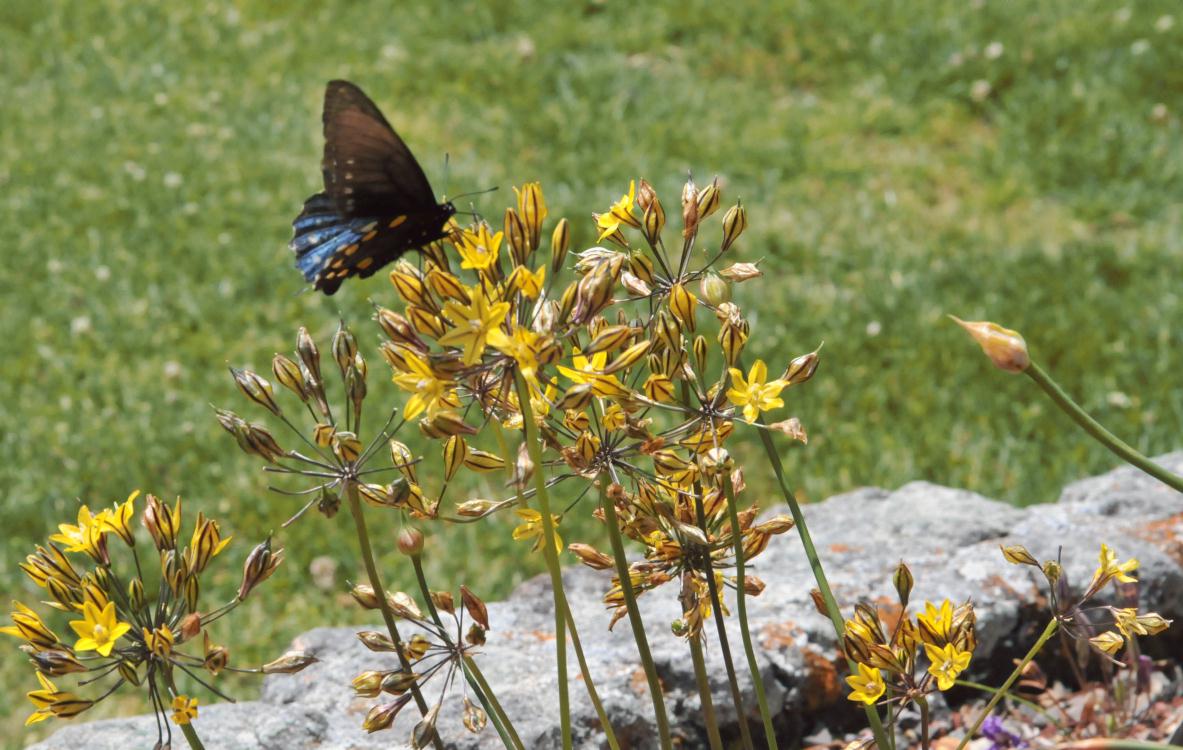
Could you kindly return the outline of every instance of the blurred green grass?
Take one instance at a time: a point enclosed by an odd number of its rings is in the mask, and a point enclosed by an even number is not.
[[[135,488],[185,496],[191,509],[217,515],[238,538],[211,587],[216,596],[237,586],[237,559],[293,510],[217,427],[208,404],[242,407],[224,365],[266,367],[272,352],[290,349],[300,323],[326,340],[341,315],[366,344],[377,341],[366,298],[392,299],[381,275],[328,299],[304,293],[286,248],[290,220],[319,179],[319,102],[326,79],[347,76],[368,90],[413,148],[440,190],[448,152],[450,193],[500,185],[476,207],[497,217],[512,184],[542,179],[553,216],[571,216],[580,242],[591,242],[588,212],[605,208],[635,176],[646,176],[672,202],[687,168],[701,179],[720,174],[727,198],[743,197],[752,225],[737,249],[746,260],[765,258],[766,277],[736,290],[757,332],[749,348],[778,363],[826,341],[819,377],[789,394],[788,410],[810,428],[811,443],[790,457],[794,483],[811,500],[866,483],[891,487],[919,477],[1019,503],[1051,501],[1066,481],[1110,468],[1114,459],[1084,438],[1024,381],[993,370],[943,314],[991,318],[1024,332],[1038,358],[1109,427],[1148,454],[1180,447],[1183,394],[1177,387],[1183,316],[1177,273],[1183,253],[1183,19],[1172,1],[1007,3],[615,2],[464,2],[393,9],[386,3],[253,2],[176,4],[108,1],[16,3],[1,6],[0,211],[6,232],[0,298],[5,334],[0,340],[0,493],[0,588],[7,597],[37,598],[15,565],[57,522],[72,519],[78,500],[106,504]],[[225,633],[238,659],[266,658],[313,624],[357,622],[361,615],[308,582],[307,565],[317,555],[335,559],[344,578],[358,579],[360,568],[345,520],[313,517],[282,534],[289,561]],[[468,584],[494,598],[537,569],[521,563],[505,522],[451,529],[432,538],[428,556],[437,581]],[[0,699],[0,726],[18,747],[26,705],[15,689]],[[410,585],[385,528],[377,531],[392,584]],[[0,669],[7,684],[32,685],[18,652],[9,649]],[[395,390],[378,378],[370,401],[393,402]],[[767,480],[750,470],[755,496]]]

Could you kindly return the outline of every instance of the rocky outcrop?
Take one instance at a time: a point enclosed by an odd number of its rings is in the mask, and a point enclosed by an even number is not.
[[[1039,582],[1030,570],[1004,563],[998,545],[1022,543],[1042,560],[1061,554],[1070,581],[1085,582],[1092,573],[1101,541],[1140,561],[1141,606],[1173,619],[1183,617],[1183,496],[1136,470],[1125,468],[1067,486],[1058,503],[1019,509],[966,491],[916,481],[897,490],[861,489],[806,507],[806,514],[836,595],[846,612],[860,598],[892,606],[891,572],[902,557],[917,578],[913,601],[972,598],[976,605],[979,641],[975,669],[1005,668],[1012,653],[1029,645],[1046,620]],[[349,628],[317,628],[299,637],[293,646],[316,653],[322,661],[298,675],[268,677],[258,701],[202,707],[198,726],[209,750],[357,750],[396,747],[408,737],[416,717],[411,706],[392,730],[368,736],[359,726],[372,701],[356,699],[348,685],[355,673],[381,665],[381,657],[363,648]],[[776,713],[777,731],[792,739],[817,726],[821,719],[859,718],[844,703],[833,633],[809,600],[814,580],[794,533],[777,538],[752,571],[768,582],[762,595],[750,600],[749,613],[768,698]],[[541,576],[523,584],[505,601],[489,605],[492,630],[479,662],[529,749],[558,747],[557,686],[553,666],[554,641],[548,580]],[[570,568],[564,577],[591,671],[622,744],[635,749],[656,746],[645,683],[626,624],[608,632],[608,613],[598,604],[610,577],[584,568]],[[642,608],[674,729],[688,747],[705,746],[699,701],[686,646],[667,627],[680,614],[673,589],[644,596]],[[61,729],[35,750],[123,750],[149,746],[156,733],[151,716],[80,724]],[[459,720],[460,697],[446,698],[439,728],[447,746],[459,748],[499,747],[491,726],[479,737],[466,733]],[[570,685],[578,748],[601,748],[598,722],[574,667]],[[717,713],[727,726],[735,726],[718,645],[711,641],[706,652]],[[1177,472],[1183,471],[1183,452],[1159,459]],[[751,684],[742,685],[755,716]]]

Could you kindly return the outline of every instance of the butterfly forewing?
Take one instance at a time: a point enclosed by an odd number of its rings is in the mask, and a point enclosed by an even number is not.
[[[421,168],[407,147],[370,99],[357,86],[345,81],[332,81],[326,89],[324,116],[325,145],[323,167],[326,191],[344,217],[385,213],[394,205],[407,212],[427,210],[437,205],[433,191]]]
[[[450,203],[437,203],[428,181],[412,154],[370,99],[357,86],[345,81],[332,81],[326,89],[324,113],[325,150],[323,164],[325,191],[309,198],[293,225],[294,235],[289,247],[295,252],[297,266],[316,289],[330,295],[350,276],[367,277],[408,251],[419,248],[444,236],[444,226],[455,211]]]

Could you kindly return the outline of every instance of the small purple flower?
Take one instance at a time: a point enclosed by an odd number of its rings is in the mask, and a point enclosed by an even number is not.
[[[989,750],[1002,750],[1008,748],[1018,749],[1028,747],[1028,743],[1018,735],[1006,729],[1003,724],[1003,718],[999,715],[990,715],[983,723],[981,727],[981,733],[993,742]]]

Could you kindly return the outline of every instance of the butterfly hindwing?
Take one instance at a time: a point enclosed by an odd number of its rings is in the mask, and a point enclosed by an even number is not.
[[[412,154],[375,105],[358,87],[348,81],[334,80],[326,88],[323,117],[325,141],[323,168],[325,190],[310,197],[293,224],[294,234],[289,246],[296,255],[296,265],[314,287],[330,296],[350,276],[367,277],[407,252],[444,237],[444,226],[455,211],[451,203],[437,203],[428,180]]]
[[[452,212],[450,205],[435,205],[423,212],[382,217],[365,217],[345,218],[336,213],[332,202],[325,193],[319,193],[306,200],[304,209],[293,223],[294,235],[289,247],[297,254],[296,263],[307,281],[312,282],[317,290],[331,296],[346,279],[356,275],[364,279],[406,252],[423,246],[444,236],[444,226]]]

